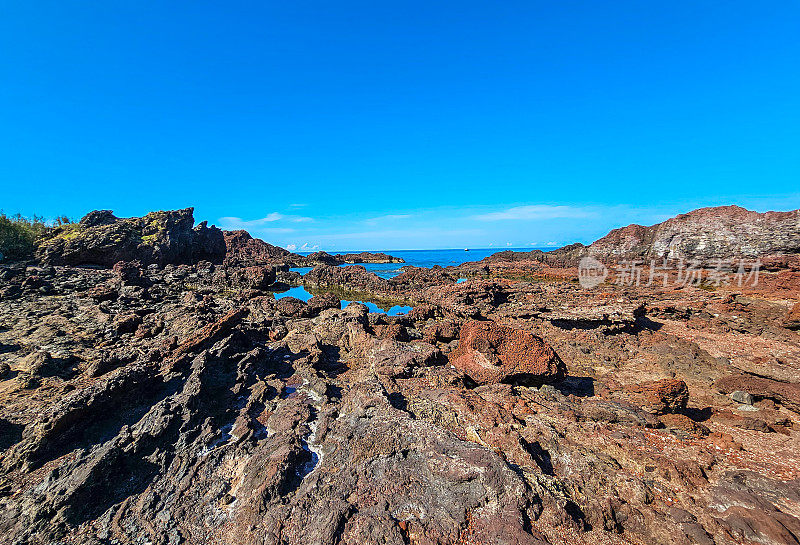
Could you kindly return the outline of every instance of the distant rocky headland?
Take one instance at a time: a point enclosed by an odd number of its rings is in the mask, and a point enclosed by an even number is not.
[[[575,244],[551,251],[499,252],[482,260],[449,267],[404,267],[399,275],[383,279],[362,265],[404,262],[385,253],[296,254],[241,231],[224,231],[195,220],[192,209],[153,212],[141,218],[118,218],[110,211],[93,211],[79,221],[0,237],[7,250],[0,266],[0,531],[11,544],[57,543],[408,544],[784,544],[800,540],[800,211],[759,213],[733,206],[698,209],[651,226],[624,226],[589,245]],[[391,316],[341,301],[394,301],[412,308],[406,315]],[[307,301],[281,294],[294,285],[314,295]]]

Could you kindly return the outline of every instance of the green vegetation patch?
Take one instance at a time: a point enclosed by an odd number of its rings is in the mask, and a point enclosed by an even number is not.
[[[0,255],[0,261],[11,261],[29,259],[33,254],[38,240],[46,234],[49,228],[45,223],[43,218],[34,216],[31,220],[20,215],[10,216],[0,213]]]

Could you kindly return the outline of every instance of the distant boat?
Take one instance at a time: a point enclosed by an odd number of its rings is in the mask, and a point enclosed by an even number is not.
[[[469,249],[467,248],[465,248],[464,251],[469,251]]]

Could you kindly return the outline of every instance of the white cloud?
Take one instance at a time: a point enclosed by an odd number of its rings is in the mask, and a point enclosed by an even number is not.
[[[389,214],[385,215],[372,218],[365,220],[365,224],[374,225],[380,223],[408,219],[413,216],[410,214]]]
[[[252,220],[244,220],[238,217],[223,217],[219,218],[220,225],[225,229],[261,229],[275,222],[289,222],[293,223],[312,222],[313,218],[301,216],[284,214],[277,212],[273,212],[261,218]]]
[[[518,206],[499,211],[476,215],[472,218],[481,221],[524,220],[541,220],[565,218],[582,218],[591,216],[593,214],[588,209],[563,205],[527,205],[523,206]]]

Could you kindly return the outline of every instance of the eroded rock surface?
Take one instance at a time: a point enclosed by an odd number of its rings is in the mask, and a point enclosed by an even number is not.
[[[542,339],[525,331],[501,325],[491,321],[470,321],[461,326],[458,347],[450,356],[449,362],[479,384],[487,384],[503,382],[536,383],[552,382],[563,377],[565,369],[563,363],[553,349]]]
[[[76,229],[80,243],[46,242],[39,253],[47,263],[0,266],[0,534],[7,543],[310,544],[783,544],[800,540],[800,334],[793,325],[800,294],[798,273],[775,260],[757,287],[633,286],[609,282],[589,291],[574,282],[575,267],[535,253],[506,254],[461,268],[409,269],[394,280],[381,279],[362,268],[316,264],[307,285],[411,302],[415,308],[405,316],[385,317],[356,302],[341,310],[338,291],[317,292],[311,300],[275,299],[270,289],[286,278],[295,255],[272,249],[241,233],[225,233],[226,253],[214,262],[217,235],[202,240],[186,218],[163,233],[151,250],[132,226],[106,212],[94,212]],[[106,249],[116,231],[124,235],[102,268],[61,265]],[[454,283],[467,270],[467,282]]]
[[[225,257],[225,243],[222,232],[216,227],[208,227],[204,221],[195,228],[192,207],[182,210],[153,212],[141,218],[116,218],[111,211],[95,211],[88,214],[77,224],[70,224],[57,228],[37,249],[37,259],[44,263],[74,265],[100,265],[111,266],[120,261],[138,261],[144,264],[190,263],[205,260],[219,262]]]

